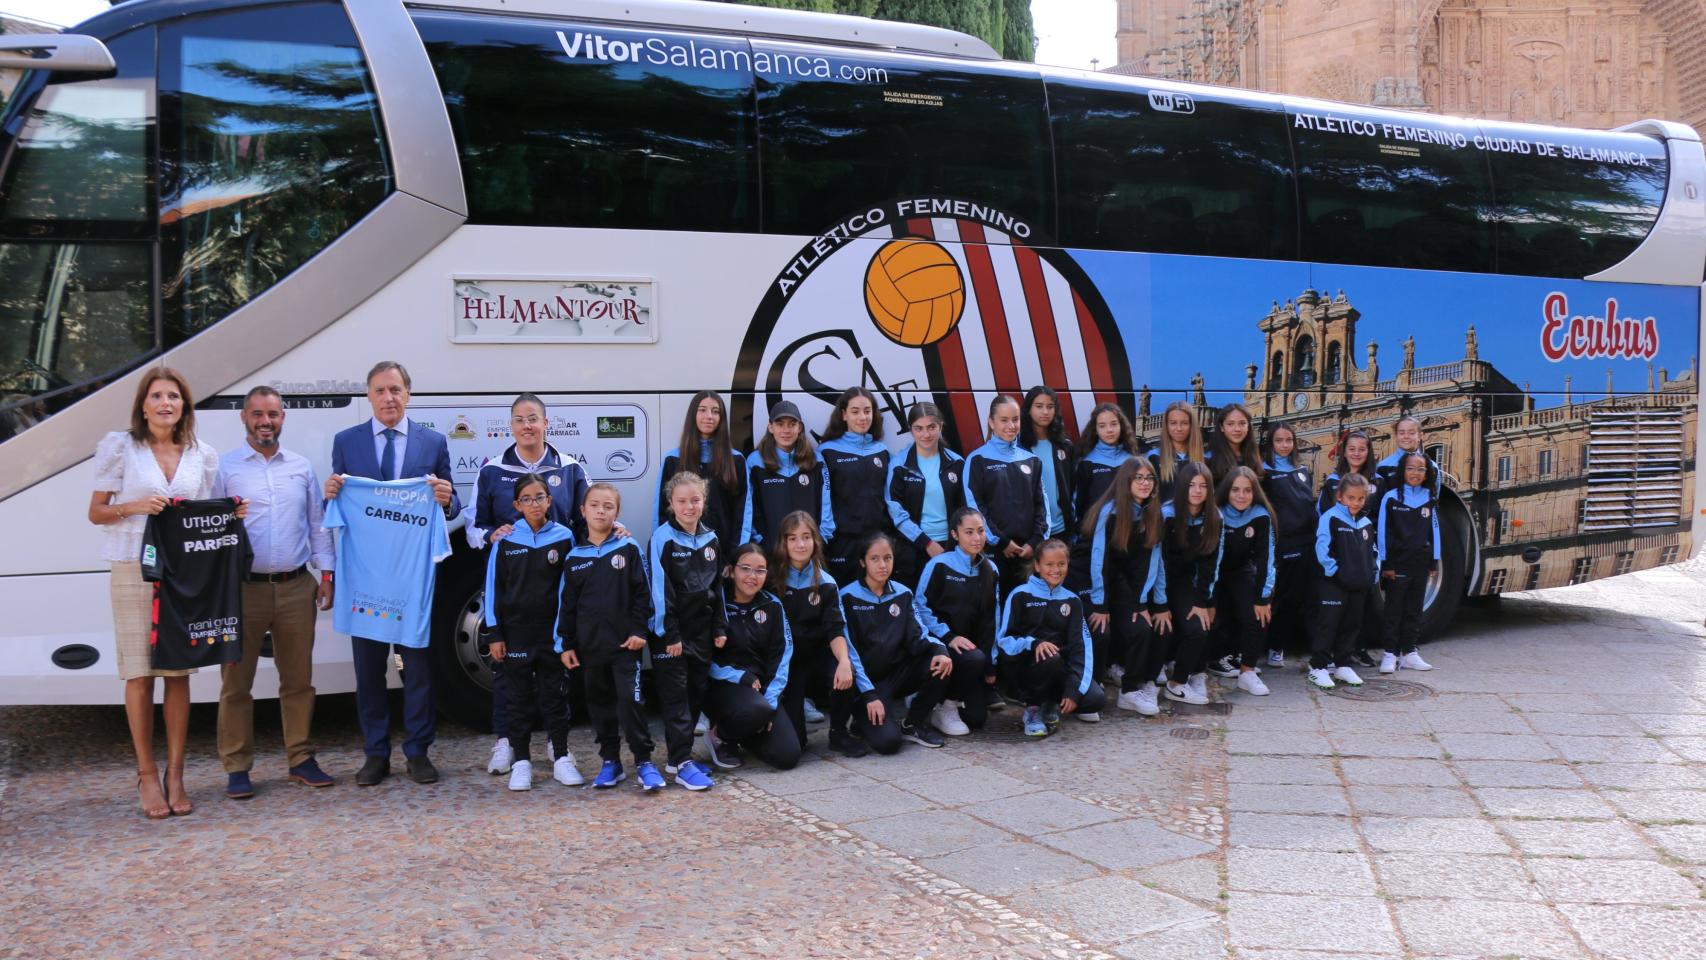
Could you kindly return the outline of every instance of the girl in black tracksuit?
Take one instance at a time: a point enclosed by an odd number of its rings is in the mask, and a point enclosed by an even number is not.
[[[650,585],[652,593],[652,667],[665,731],[669,765],[682,786],[698,791],[713,785],[708,772],[692,759],[695,721],[703,706],[712,652],[728,634],[721,572],[724,565],[714,532],[702,520],[706,483],[694,473],[680,473],[665,486],[671,517],[654,531],[648,552]]]
[[[964,459],[941,445],[942,415],[934,403],[915,403],[907,416],[913,443],[892,457],[885,489],[890,521],[898,536],[895,580],[914,588],[924,565],[932,558],[952,550],[954,545],[949,536],[950,520],[964,504]]]
[[[705,739],[715,766],[739,766],[735,743],[750,749],[772,767],[789,770],[799,762],[801,743],[786,711],[780,709],[781,696],[787,684],[793,655],[792,635],[781,601],[763,588],[769,575],[763,548],[750,542],[736,549],[730,557],[731,575],[725,583],[727,638],[712,651],[704,710],[712,724]]]
[[[1259,478],[1248,467],[1234,467],[1222,481],[1216,495],[1223,524],[1223,549],[1218,579],[1218,608],[1215,621],[1216,649],[1237,660],[1235,671],[1240,689],[1254,696],[1266,696],[1270,692],[1255,670],[1268,649],[1268,634],[1275,584],[1275,537],[1272,510],[1262,491]],[[1218,664],[1223,668],[1233,667],[1224,656]],[[1224,668],[1216,673],[1228,675]]]
[[[756,542],[769,547],[776,540],[776,529],[783,517],[797,510],[803,510],[812,516],[826,542],[835,536],[835,522],[827,470],[800,418],[798,407],[790,401],[781,401],[771,407],[767,432],[746,462],[746,496],[740,542]]]
[[[1205,463],[1206,458],[1201,431],[1195,407],[1183,400],[1170,403],[1164,410],[1163,429],[1157,446],[1148,453],[1156,468],[1159,486],[1157,494],[1163,504],[1173,502],[1178,469],[1187,462]]]
[[[1030,578],[1034,550],[1045,538],[1050,525],[1048,499],[1043,486],[1040,461],[1016,442],[1020,432],[1020,406],[1012,396],[999,395],[990,403],[988,422],[989,440],[965,458],[965,505],[983,514],[987,533],[987,547],[998,566],[1003,596]]]
[[[798,510],[782,519],[776,544],[770,552],[770,591],[781,598],[793,635],[793,656],[781,702],[803,750],[808,737],[804,706],[806,699],[831,707],[840,699],[842,713],[850,712],[857,701],[856,662],[846,639],[847,631],[837,583],[827,571],[824,545],[810,516]]]
[[[1170,699],[1186,703],[1203,704],[1209,702],[1205,675],[1202,671],[1216,604],[1216,583],[1222,546],[1222,522],[1214,502],[1211,475],[1206,465],[1189,461],[1178,468],[1174,501],[1163,505],[1164,527],[1162,550],[1166,570],[1169,605],[1173,615],[1172,667],[1164,694]]]
[[[623,776],[620,761],[621,738],[626,737],[645,789],[663,782],[652,766],[653,749],[640,682],[642,652],[652,609],[643,553],[632,537],[616,535],[613,522],[620,510],[620,494],[613,484],[602,482],[590,485],[583,508],[588,524],[588,537],[573,547],[565,561],[555,648],[566,668],[581,668],[585,679],[587,706],[604,767],[594,786],[614,786]]]
[[[1285,649],[1307,649],[1306,610],[1308,593],[1314,582],[1313,540],[1319,517],[1310,471],[1297,454],[1296,432],[1287,424],[1273,426],[1268,438],[1268,458],[1263,478],[1263,488],[1274,517],[1276,531],[1274,605],[1269,631],[1269,666],[1283,667]]]
[[[889,524],[889,510],[884,487],[888,479],[891,455],[882,442],[882,422],[876,411],[874,394],[860,386],[846,389],[837,401],[818,451],[827,471],[834,530],[828,542],[829,570],[838,581],[850,582],[859,575],[857,555],[871,534],[885,531]]]
[[[1341,440],[1335,469],[1324,481],[1317,504],[1319,514],[1324,515],[1339,502],[1339,487],[1341,479],[1353,473],[1363,476],[1369,482],[1369,493],[1358,515],[1369,520],[1371,524],[1378,524],[1379,487],[1374,449],[1369,436],[1361,431],[1350,431]],[[1361,666],[1373,667],[1377,664],[1368,651],[1383,643],[1383,603],[1379,591],[1374,591],[1363,603],[1363,619],[1359,628],[1357,648],[1352,661]]]
[[[1384,598],[1385,653],[1380,670],[1386,674],[1401,668],[1424,670],[1433,669],[1421,658],[1417,647],[1421,633],[1424,597],[1430,574],[1440,557],[1437,485],[1433,464],[1424,454],[1413,452],[1400,456],[1393,476],[1394,485],[1383,495],[1378,512],[1378,554]]]
[[[1146,458],[1131,458],[1118,469],[1106,494],[1094,504],[1091,534],[1091,616],[1093,632],[1097,623],[1111,630],[1115,644],[1126,656],[1118,706],[1151,717],[1159,712],[1155,679],[1165,662],[1164,650],[1172,629],[1172,618],[1167,606],[1166,570],[1160,545],[1164,527],[1154,468]]]
[[[997,638],[997,670],[1007,688],[1024,704],[1023,727],[1026,736],[1043,737],[1056,731],[1062,714],[1075,712],[1098,719],[1106,698],[1101,685],[1095,682],[1093,655],[1081,598],[1063,586],[1070,553],[1063,542],[1050,538],[1037,550],[1034,576],[1005,598]]]
[[[1046,536],[1070,537],[1074,529],[1072,493],[1073,461],[1071,444],[1065,432],[1065,409],[1055,391],[1050,387],[1039,385],[1028,390],[1024,397],[1019,446],[1037,458],[1042,470],[1042,479],[1050,517]]]
[[[1092,532],[1098,520],[1096,506],[1102,499],[1120,466],[1139,455],[1130,420],[1116,404],[1105,403],[1094,407],[1075,451],[1073,477],[1073,512],[1078,524],[1071,531],[1071,552],[1066,586],[1080,594],[1088,610],[1090,605]],[[1109,673],[1111,681],[1123,677],[1124,651],[1118,648],[1121,634],[1110,634],[1104,625],[1093,625],[1091,629],[1098,668]]]
[[[698,474],[707,481],[705,523],[717,533],[720,549],[726,552],[739,543],[746,493],[745,459],[732,443],[725,402],[718,392],[706,390],[695,394],[689,403],[678,446],[665,454],[660,470],[656,509],[656,523],[661,524],[668,517],[668,505],[664,490],[669,480],[683,470]]]
[[[998,613],[998,573],[995,566],[983,553],[986,536],[983,516],[971,508],[961,508],[952,515],[950,532],[955,548],[930,560],[925,566],[915,597],[915,606],[926,633],[947,647],[954,665],[946,698],[956,702],[960,719],[969,729],[981,729],[987,721],[995,677],[992,656]]]
[[[1372,491],[1372,484],[1360,474],[1347,473],[1337,486],[1338,502],[1322,516],[1317,529],[1315,554],[1321,570],[1316,592],[1316,632],[1312,643],[1309,683],[1323,689],[1332,689],[1338,682],[1359,687],[1363,681],[1350,664],[1357,644],[1367,598],[1377,592],[1378,573],[1372,521],[1363,514],[1364,501]]]
[[[866,705],[863,717],[855,713],[857,735],[878,753],[893,754],[905,739],[929,747],[942,747],[943,740],[929,724],[928,717],[944,696],[953,665],[945,645],[925,633],[917,615],[912,590],[892,581],[893,543],[885,534],[874,534],[862,556],[863,576],[841,590],[851,647],[856,650],[871,689],[863,692]],[[832,739],[848,718],[831,714]],[[897,722],[893,712],[902,709],[907,713]],[[910,695],[913,699],[909,707],[902,702]]]

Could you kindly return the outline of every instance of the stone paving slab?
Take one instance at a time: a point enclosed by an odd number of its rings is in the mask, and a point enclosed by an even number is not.
[[[1348,952],[1361,951],[1396,954],[1400,946],[1384,901],[1374,897],[1312,896],[1235,892],[1230,895],[1228,920],[1231,942],[1241,950],[1254,947]]]
[[[1511,852],[1509,847],[1492,824],[1481,819],[1412,817],[1406,818],[1364,817],[1359,824],[1371,849],[1384,852],[1453,853],[1472,854],[1505,854]]]
[[[1577,960],[1584,955],[1577,943],[1548,906],[1533,904],[1455,899],[1399,901],[1394,907],[1406,944],[1418,954],[1503,955],[1541,960]]]
[[[1561,903],[1636,903],[1704,906],[1700,890],[1695,883],[1668,866],[1648,861],[1537,858],[1528,860],[1526,864],[1548,899]]]
[[[1489,816],[1504,818],[1595,819],[1613,819],[1618,813],[1604,799],[1589,793],[1551,788],[1513,788],[1483,787],[1472,791]]]
[[[1038,842],[1112,870],[1129,870],[1215,852],[1218,847],[1197,839],[1169,831],[1144,820],[1129,819],[1102,823],[1036,837]]]
[[[1607,960],[1697,960],[1701,955],[1701,944],[1706,942],[1706,911],[1698,909],[1681,910],[1644,906],[1616,905],[1561,905],[1559,911],[1593,951]]]
[[[1080,859],[1056,852],[1036,844],[1014,841],[974,847],[939,857],[921,859],[920,864],[968,887],[996,896],[1003,896],[1025,892],[1041,886],[1098,876],[1098,869]]]
[[[1227,806],[1230,811],[1250,812],[1349,815],[1351,811],[1343,788],[1338,786],[1233,783],[1229,786]]]
[[[1375,878],[1367,858],[1360,853],[1299,852],[1235,847],[1227,855],[1228,888],[1235,891],[1320,895],[1373,896],[1377,894]]]
[[[1136,881],[1108,874],[1014,897],[1011,905],[1031,915],[1054,918],[1057,925],[1095,942],[1118,941],[1192,922],[1213,920],[1216,915],[1186,901],[1149,889]]]
[[[1033,836],[1072,829],[1119,818],[1119,813],[1078,800],[1055,791],[1040,791],[964,806],[964,812],[1022,836]]]
[[[1482,900],[1538,901],[1542,898],[1541,891],[1515,858],[1483,855],[1395,853],[1377,856],[1375,862],[1379,872],[1382,889],[1393,896],[1422,898],[1435,897],[1448,892],[1455,897]]]

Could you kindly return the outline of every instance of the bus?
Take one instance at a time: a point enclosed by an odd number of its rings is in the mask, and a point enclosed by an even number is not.
[[[162,362],[189,375],[203,437],[224,450],[243,442],[236,410],[251,385],[271,384],[288,400],[284,444],[328,471],[331,435],[368,417],[363,374],[378,359],[402,361],[414,376],[413,417],[447,435],[464,501],[480,465],[507,446],[508,402],[525,389],[550,403],[549,441],[625,491],[623,521],[641,537],[652,528],[658,468],[697,389],[724,391],[737,437],[750,444],[783,399],[821,430],[837,392],[856,384],[874,391],[891,439],[920,399],[947,410],[946,442],[963,453],[979,444],[990,398],[1041,383],[1055,388],[1074,432],[1096,402],[1118,402],[1153,442],[1166,404],[1246,405],[1260,430],[1290,423],[1318,482],[1346,430],[1367,430],[1385,455],[1398,416],[1415,415],[1442,475],[1442,554],[1428,592],[1429,629],[1442,630],[1463,598],[1562,585],[1677,561],[1694,549],[1700,322],[1706,267],[1706,159],[1694,130],[1659,119],[1594,131],[1441,116],[1004,61],[978,39],[931,27],[686,0],[135,0],[57,35],[3,38],[0,65],[26,69],[0,126],[0,610],[0,703],[117,703],[106,575],[85,510],[95,440],[122,424],[142,370]],[[480,556],[463,544],[439,569],[433,640],[445,710],[481,722],[490,678],[473,630],[481,609]],[[326,693],[353,689],[348,646],[323,617],[315,684]],[[218,695],[216,672],[191,683],[197,700]],[[257,694],[276,682],[264,660]]]

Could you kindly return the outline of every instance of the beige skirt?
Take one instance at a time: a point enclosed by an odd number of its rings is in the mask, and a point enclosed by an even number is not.
[[[111,564],[110,592],[115,633],[118,673],[124,680],[155,676],[187,676],[196,670],[153,670],[151,663],[151,642],[153,611],[153,584],[142,580],[139,561],[116,561]]]

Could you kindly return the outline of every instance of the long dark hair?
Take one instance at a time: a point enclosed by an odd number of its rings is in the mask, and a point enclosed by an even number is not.
[[[1057,448],[1065,447],[1068,443],[1065,433],[1063,410],[1056,390],[1044,385],[1038,385],[1028,390],[1021,405],[1021,417],[1018,444],[1025,449],[1032,450],[1040,438],[1036,436],[1036,429],[1031,418],[1032,405],[1040,397],[1046,396],[1055,404],[1056,413],[1047,430],[1047,439]]]
[[[1104,506],[1112,502],[1114,523],[1109,542],[1121,552],[1131,552],[1133,532],[1142,534],[1141,548],[1149,549],[1159,542],[1162,530],[1159,482],[1154,466],[1145,458],[1134,457],[1117,468],[1107,490],[1087,511],[1088,517],[1083,526],[1083,534],[1093,538],[1097,521]],[[1136,502],[1131,493],[1132,482],[1141,473],[1148,473],[1156,483],[1148,499],[1142,503],[1139,511],[1131,509]],[[1132,517],[1134,512],[1141,514],[1136,518]]]
[[[846,420],[846,409],[852,400],[862,397],[868,400],[872,407],[872,421],[869,434],[873,440],[881,439],[883,432],[883,421],[874,394],[866,388],[855,386],[845,389],[837,400],[822,439],[826,441],[837,439],[845,435],[849,430]]]
[[[1400,487],[1407,485],[1404,475],[1409,461],[1413,459],[1419,459],[1424,463],[1425,473],[1423,487],[1431,493],[1435,488],[1437,482],[1436,468],[1431,458],[1419,450],[1402,454],[1397,463],[1396,479]]]
[[[1262,454],[1266,462],[1271,462],[1276,455],[1273,446],[1274,440],[1278,433],[1283,430],[1291,435],[1293,440],[1293,450],[1289,457],[1294,466],[1298,466],[1298,438],[1295,429],[1288,424],[1279,423],[1272,426],[1267,432],[1262,445]]]
[[[817,461],[816,448],[809,431],[802,422],[799,436],[791,452],[791,457],[797,469],[803,472],[815,468]],[[767,424],[766,430],[758,445],[757,449],[766,468],[774,471],[780,469],[779,447]]]
[[[129,433],[133,440],[139,443],[147,443],[150,437],[144,406],[154,382],[163,380],[172,382],[180,392],[181,404],[180,415],[173,428],[172,441],[175,445],[186,446],[195,442],[194,400],[187,382],[181,373],[169,367],[158,366],[147,369],[136,390],[131,411]]]
[[[744,558],[755,554],[766,560],[767,568],[770,562],[765,554],[764,548],[757,543],[749,541],[735,548],[728,560],[728,575],[726,579],[726,595],[732,602],[736,596],[734,567]],[[767,569],[766,586],[768,586],[770,574]],[[760,587],[760,595],[764,592],[765,587]]]
[[[1216,503],[1223,507],[1229,505],[1229,496],[1233,482],[1240,478],[1248,479],[1252,486],[1253,494],[1253,505],[1259,505],[1271,516],[1274,512],[1271,504],[1264,492],[1260,476],[1248,467],[1238,466],[1229,471],[1220,483],[1215,496]]]
[[[680,469],[689,470],[701,469],[725,490],[733,490],[738,486],[740,469],[739,458],[733,447],[728,419],[728,406],[717,391],[703,390],[695,394],[689,403],[679,445]],[[698,406],[706,399],[715,400],[719,409],[719,422],[715,432],[709,439],[711,443],[711,461],[701,468],[698,458],[699,443],[702,438],[695,421]]]
[[[1099,432],[1097,428],[1097,419],[1104,413],[1111,413],[1116,416],[1120,427],[1120,435],[1114,445],[1137,457],[1141,452],[1131,420],[1117,404],[1103,403],[1097,405],[1091,412],[1077,442],[1077,453],[1080,458],[1087,456],[1095,447],[1099,441]]]
[[[1246,466],[1259,476],[1263,473],[1263,464],[1253,420],[1248,411],[1242,404],[1234,402],[1221,407],[1217,412],[1214,420],[1215,430],[1208,443],[1209,452],[1213,455],[1209,465],[1217,472],[1227,475],[1233,466]],[[1224,424],[1232,413],[1242,414],[1249,428],[1244,441],[1234,448],[1224,434]]]
[[[1348,447],[1353,439],[1360,439],[1365,443],[1368,452],[1362,469],[1355,471],[1371,481],[1375,479],[1376,458],[1372,441],[1365,432],[1358,430],[1346,432],[1338,446],[1335,474],[1342,479],[1353,472],[1347,457]]]
[[[1180,463],[1176,478],[1173,504],[1176,523],[1174,533],[1175,543],[1182,548],[1188,547],[1188,531],[1190,518],[1189,489],[1191,481],[1197,476],[1202,476],[1208,486],[1208,497],[1203,505],[1201,514],[1202,536],[1197,551],[1200,556],[1215,552],[1219,547],[1221,521],[1215,500],[1215,486],[1212,473],[1205,464],[1193,461]]]

